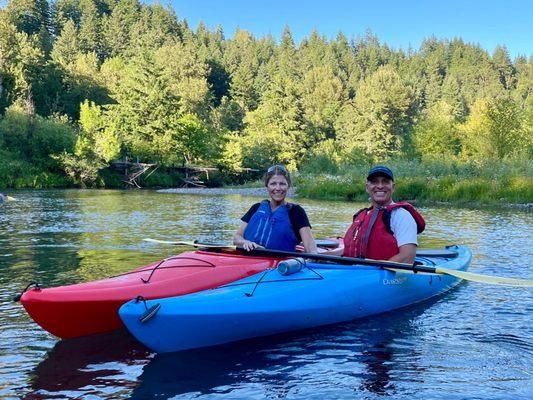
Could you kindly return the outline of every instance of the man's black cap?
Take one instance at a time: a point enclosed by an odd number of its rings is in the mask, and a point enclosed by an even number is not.
[[[375,166],[369,170],[367,178],[367,181],[372,179],[373,177],[378,176],[384,176],[388,178],[394,182],[394,178],[393,173],[388,167],[382,166]]]

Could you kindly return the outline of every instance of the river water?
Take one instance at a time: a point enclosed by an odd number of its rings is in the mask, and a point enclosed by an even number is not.
[[[124,331],[90,337],[60,341],[32,322],[19,303],[10,300],[32,280],[50,286],[83,282],[117,274],[173,254],[178,248],[143,242],[143,238],[229,242],[241,216],[257,198],[237,195],[211,196],[160,193],[149,191],[46,190],[9,192],[19,200],[0,205],[0,365],[0,397],[33,399],[82,398],[89,399],[148,398],[299,399],[380,399],[384,398],[405,399],[533,399],[533,298],[531,289],[502,287],[475,283],[464,283],[442,297],[411,307],[353,322],[200,350],[158,355],[143,347]],[[427,231],[419,237],[421,247],[437,247],[456,243],[470,246],[474,255],[470,272],[529,278],[533,277],[533,215],[524,211],[439,208],[420,208],[428,223]],[[315,236],[320,238],[343,234],[354,212],[363,204],[301,200],[310,218]]]

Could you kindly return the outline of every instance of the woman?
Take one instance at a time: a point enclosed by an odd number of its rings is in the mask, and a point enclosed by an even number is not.
[[[285,199],[291,184],[290,174],[283,165],[275,165],[267,169],[264,180],[270,199],[254,204],[241,219],[243,222],[233,237],[234,244],[249,251],[259,247],[270,249],[288,251],[294,251],[296,245],[302,241],[306,252],[317,252],[316,244],[311,232],[311,227],[307,216],[303,208],[296,204],[287,203]]]

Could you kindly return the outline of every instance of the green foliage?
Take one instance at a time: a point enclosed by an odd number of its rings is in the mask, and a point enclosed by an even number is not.
[[[506,202],[515,203],[533,203],[533,165],[530,161],[514,162],[490,161],[478,164],[449,161],[432,161],[422,162],[402,160],[392,160],[387,165],[391,166],[397,176],[394,197],[398,200],[415,200],[420,202],[451,201],[458,203],[481,203],[490,204]],[[299,196],[321,199],[336,199],[366,201],[368,196],[364,190],[365,177],[369,167],[353,165],[339,166],[339,172],[335,175],[307,171],[298,178],[297,188]]]
[[[76,132],[68,122],[62,119],[48,118],[43,118],[37,115],[28,115],[24,110],[17,106],[11,106],[6,112],[5,116],[0,122],[0,130],[3,140],[3,145],[4,149],[17,156],[33,163],[36,167],[43,168],[54,168],[58,165],[50,156],[54,154],[58,154],[64,151],[72,151],[74,144]]]
[[[462,136],[461,140],[462,144],[462,154],[464,158],[472,158],[476,159],[489,158],[505,159],[517,155],[528,147],[528,138],[521,135],[522,116],[516,104],[511,99],[499,98],[501,99],[487,100],[481,99],[477,100],[472,109],[472,112],[468,119],[460,128]]]
[[[103,168],[104,164],[96,160],[84,158],[64,152],[64,153],[54,156],[55,159],[59,161],[67,175],[77,184],[84,188],[94,186],[98,178],[98,171]]]
[[[457,130],[457,123],[454,117],[453,109],[444,101],[439,101],[431,108],[426,111],[421,120],[416,124],[413,136],[413,143],[418,154],[427,159],[456,156],[460,150],[460,142]]]
[[[80,118],[79,122],[81,130],[76,143],[75,154],[79,157],[90,159],[98,159],[107,163],[115,159],[119,156],[121,148],[121,142],[114,130],[105,127],[105,123],[104,114],[101,108],[92,102],[86,101],[80,105]]]
[[[242,171],[243,165],[243,158],[242,145],[240,137],[234,134],[229,133],[224,137],[224,141],[222,151],[217,163],[220,167],[230,173],[238,173]]]
[[[505,46],[497,46],[492,54],[459,38],[453,40],[426,38],[419,49],[393,50],[370,32],[350,41],[341,33],[329,40],[314,30],[297,45],[287,25],[279,43],[270,35],[258,38],[241,29],[227,39],[220,27],[212,31],[200,22],[194,32],[169,6],[129,0],[9,0],[0,11],[0,152],[12,163],[1,166],[10,185],[44,186],[57,184],[63,179],[65,184],[121,186],[115,174],[100,169],[119,157],[128,156],[167,167],[184,164],[219,166],[225,175],[219,181],[244,179],[247,166],[261,169],[278,161],[308,174],[364,174],[372,163],[389,161],[406,180],[400,196],[422,198],[469,198],[485,188],[491,196],[479,193],[479,198],[508,198],[504,183],[515,193],[528,196],[529,184],[522,182],[510,162],[523,166],[533,158],[533,58],[519,57],[512,62]],[[358,185],[338,191],[340,197],[366,200]],[[168,172],[160,171],[145,183],[156,185],[173,184]],[[482,176],[483,167],[499,175],[490,187],[491,176]],[[335,180],[320,182],[336,194]],[[435,176],[424,188],[419,176]],[[329,193],[316,185],[316,194]]]
[[[245,120],[246,125],[244,139],[247,146],[244,150],[244,158],[246,165],[261,169],[274,163],[286,164],[290,169],[295,169],[297,165],[297,160],[301,159],[305,151],[305,146],[308,139],[304,130],[303,116],[297,88],[288,78],[278,75],[273,78],[272,85],[263,102],[257,110],[247,113]]]
[[[346,105],[336,123],[336,130],[340,145],[348,149],[360,149],[366,154],[376,159],[387,158],[401,153],[411,128],[413,97],[412,90],[403,83],[399,75],[390,67],[386,66],[381,68],[368,78],[363,81],[360,86],[354,101]]]

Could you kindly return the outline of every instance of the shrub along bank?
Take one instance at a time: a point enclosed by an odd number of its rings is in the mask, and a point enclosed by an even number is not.
[[[394,196],[396,200],[408,200],[427,203],[438,202],[449,202],[459,204],[493,205],[510,203],[515,204],[526,204],[533,203],[533,162],[528,160],[500,161],[488,161],[476,163],[464,163],[449,161],[424,162],[405,160],[396,160],[386,163],[395,172],[396,184]],[[369,165],[341,165],[336,171],[327,173],[303,169],[296,179],[299,197],[319,199],[335,199],[353,201],[367,201],[368,195],[365,191],[365,181]]]

